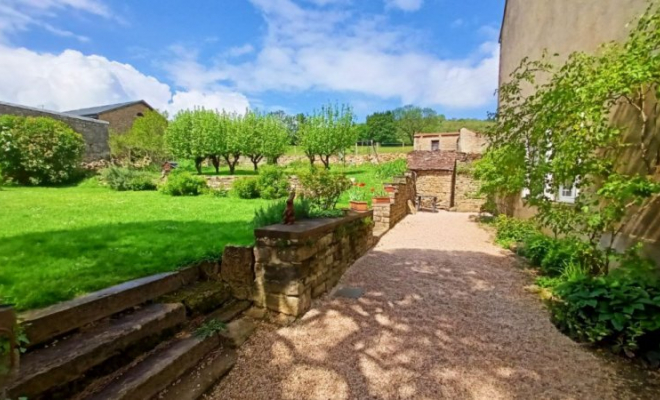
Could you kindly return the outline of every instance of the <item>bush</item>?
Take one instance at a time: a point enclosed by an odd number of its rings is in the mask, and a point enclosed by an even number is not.
[[[384,180],[388,180],[394,178],[392,177],[403,175],[407,170],[407,161],[404,159],[400,159],[384,163],[377,166],[376,171],[376,175],[379,179]]]
[[[303,193],[305,197],[310,199],[314,207],[324,210],[329,210],[335,208],[338,200],[342,193],[351,187],[351,182],[343,175],[337,174],[324,169],[313,168],[306,171],[301,171],[298,176],[303,189]]]
[[[167,119],[157,111],[146,111],[143,117],[136,119],[128,132],[122,133],[110,133],[109,142],[111,153],[114,157],[131,164],[140,160],[147,160],[158,165],[167,160],[168,154],[165,144],[164,137],[167,126]]]
[[[194,175],[188,172],[183,171],[178,173],[171,173],[168,178],[166,183],[162,185],[159,189],[162,193],[174,196],[196,196],[205,192],[208,187],[205,179],[202,177]]]
[[[0,170],[5,178],[21,184],[53,184],[66,182],[72,179],[82,160],[85,144],[81,135],[62,122],[50,118],[38,117],[26,117],[3,115],[0,119]]]
[[[524,220],[516,218],[507,217],[506,215],[499,215],[494,220],[494,225],[497,231],[496,238],[497,243],[504,247],[510,247],[510,245],[517,243],[526,242],[531,237],[540,234],[533,222],[529,220]]]
[[[257,179],[253,178],[242,178],[235,180],[232,186],[232,190],[239,198],[246,199],[251,199],[258,198],[260,194],[259,191],[259,185]]]
[[[137,191],[156,190],[156,176],[152,173],[145,171],[137,170],[124,167],[118,167],[114,166],[101,170],[100,175],[101,182],[113,189],[119,191]]]
[[[648,285],[644,280],[618,279],[612,276],[600,277],[585,277],[567,281],[555,287],[554,294],[557,298],[549,303],[553,321],[559,328],[577,340],[597,344],[611,346],[616,352],[622,352],[631,357],[635,355],[644,354],[649,360],[657,363],[660,349],[658,345],[660,337],[660,287]]]
[[[283,215],[286,208],[286,200],[271,203],[268,207],[263,207],[255,211],[255,215],[252,222],[255,228],[281,223],[283,220]],[[294,200],[294,208],[295,216],[297,220],[309,218],[311,211],[311,202],[306,199]]]
[[[284,170],[275,166],[266,165],[259,168],[259,176],[257,180],[260,197],[264,199],[276,199],[288,196],[289,192],[289,184],[287,175]]]

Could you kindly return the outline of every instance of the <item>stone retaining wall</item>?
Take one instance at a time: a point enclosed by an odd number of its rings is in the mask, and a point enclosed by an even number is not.
[[[384,233],[393,227],[405,217],[409,213],[408,203],[409,199],[414,205],[415,197],[415,183],[410,172],[401,177],[396,177],[391,185],[395,188],[395,192],[390,194],[390,204],[373,204],[374,221],[375,225],[374,230],[379,233]]]
[[[229,283],[236,298],[252,300],[255,306],[295,317],[303,315],[311,306],[311,300],[324,294],[334,287],[348,267],[373,245],[373,213],[369,211],[364,213],[349,213],[346,217],[297,221],[294,225],[273,225],[255,230],[256,245],[254,249],[246,247],[225,247],[221,269],[222,279]]]

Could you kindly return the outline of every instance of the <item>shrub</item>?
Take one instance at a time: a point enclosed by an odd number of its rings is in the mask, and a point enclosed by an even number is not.
[[[201,194],[206,191],[208,187],[205,179],[202,177],[194,175],[188,172],[183,171],[178,173],[171,173],[168,178],[166,183],[160,186],[159,190],[163,193],[174,196],[196,196]]]
[[[167,126],[167,119],[157,111],[146,111],[143,117],[136,119],[128,132],[122,133],[110,133],[109,144],[113,157],[121,159],[129,164],[137,160],[149,159],[149,161],[159,165],[168,158],[168,153],[165,145],[164,136]]]
[[[266,165],[259,168],[259,176],[257,180],[260,197],[264,199],[276,199],[288,196],[289,192],[289,184],[287,175],[284,170],[275,166]]]
[[[145,171],[132,169],[124,167],[119,167],[113,166],[100,171],[100,177],[101,182],[113,189],[119,191],[133,191],[156,190],[156,176],[152,173]]]
[[[253,178],[242,178],[235,180],[232,186],[233,191],[239,198],[246,199],[253,199],[259,197],[259,185],[257,179]]]
[[[223,198],[228,197],[229,193],[228,189],[222,188],[208,188],[206,192],[208,194],[212,196],[213,197],[219,198]]]
[[[298,176],[303,189],[304,196],[309,199],[316,208],[327,210],[335,208],[338,200],[342,193],[351,187],[351,182],[343,175],[337,174],[324,169],[312,168],[306,171],[301,171]]]
[[[3,115],[0,119],[0,170],[5,178],[15,181],[21,184],[51,184],[67,182],[72,179],[81,162],[85,144],[81,135],[62,122],[50,118],[38,117],[26,117]]]
[[[529,220],[524,220],[516,218],[507,217],[506,215],[498,215],[494,221],[494,225],[497,231],[496,238],[497,243],[504,247],[508,247],[512,244],[523,242],[525,242],[532,236],[538,234],[538,230],[533,222]]]
[[[255,215],[252,222],[255,228],[281,223],[283,219],[283,215],[286,208],[286,200],[275,202],[266,207],[262,207],[255,211]],[[307,199],[302,199],[294,201],[294,206],[295,216],[297,220],[304,219],[310,217],[311,209],[311,202]]]
[[[384,180],[388,180],[394,178],[392,177],[403,175],[407,170],[407,161],[404,159],[400,159],[384,163],[377,166],[376,171],[376,175],[379,179]]]
[[[525,257],[535,266],[540,266],[543,260],[546,256],[550,248],[553,244],[552,239],[540,232],[528,236],[519,254]]]
[[[660,287],[649,285],[642,280],[618,279],[612,276],[600,277],[584,277],[567,281],[555,287],[554,293],[557,298],[549,303],[553,321],[559,328],[577,340],[598,344],[611,346],[615,351],[622,352],[631,357],[636,354],[657,355],[660,332]]]

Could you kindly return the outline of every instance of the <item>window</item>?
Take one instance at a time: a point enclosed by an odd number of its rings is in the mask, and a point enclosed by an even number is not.
[[[431,150],[434,151],[438,151],[440,146],[440,141],[438,140],[432,140],[431,143]]]
[[[560,202],[569,203],[574,203],[577,196],[577,189],[574,184],[570,186],[560,186],[559,191],[558,201]]]

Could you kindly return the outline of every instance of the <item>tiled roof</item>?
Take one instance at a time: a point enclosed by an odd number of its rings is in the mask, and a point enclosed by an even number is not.
[[[408,168],[411,170],[425,170],[452,171],[455,169],[456,161],[471,161],[482,157],[478,154],[473,154],[444,150],[438,151],[414,151],[409,153],[407,158]]]
[[[142,100],[137,100],[139,101],[135,101],[113,104],[93,107],[67,111],[64,113],[67,114],[81,116],[97,116],[101,113],[117,109],[136,104],[143,103],[150,108],[152,107]]]
[[[434,133],[419,133],[414,135],[414,137],[430,137],[449,136],[457,136],[461,133],[457,132],[436,132]]]

